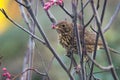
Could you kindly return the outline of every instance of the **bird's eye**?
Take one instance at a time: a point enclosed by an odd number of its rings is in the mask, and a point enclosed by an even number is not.
[[[63,24],[60,26],[65,27],[65,25]]]

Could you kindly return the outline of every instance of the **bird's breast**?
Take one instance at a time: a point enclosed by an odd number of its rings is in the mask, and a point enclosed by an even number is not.
[[[69,49],[72,45],[71,41],[72,39],[71,35],[65,35],[59,34],[59,41],[62,46],[66,49]]]

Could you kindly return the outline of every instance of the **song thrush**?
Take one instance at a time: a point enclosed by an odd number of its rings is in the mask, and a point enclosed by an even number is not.
[[[54,30],[55,28],[57,32],[59,37],[59,41],[62,46],[66,49],[67,53],[67,55],[69,55],[69,51],[71,51],[72,49],[73,53],[77,53],[77,51],[76,38],[77,37],[73,36],[73,31],[74,33],[73,28],[73,24],[66,21],[63,21],[59,22],[59,23],[55,25]],[[84,38],[85,42],[86,50],[88,53],[92,53],[94,50],[95,41],[96,39],[95,40],[96,36],[95,33],[93,33],[87,30],[86,29],[84,35],[85,37]],[[83,34],[83,30],[81,26],[80,25],[76,26],[78,27],[80,35],[81,38]],[[98,43],[98,47],[101,47],[102,46],[102,42],[99,38]]]
[[[55,25],[54,29],[57,31],[59,38],[59,43],[66,49],[67,53],[67,55],[70,55],[70,51],[73,51],[73,53],[77,53],[77,47],[76,40],[76,36],[73,35],[73,31],[74,33],[73,28],[73,24],[69,22],[65,21],[63,21],[59,22],[59,23]],[[93,53],[96,40],[96,34],[87,30],[88,29],[85,29],[84,36],[84,38],[86,50],[87,53]],[[83,28],[79,25],[77,25],[79,33],[80,33],[80,38],[82,38],[83,34]],[[103,44],[101,39],[99,39],[98,42],[98,49],[103,48]],[[113,52],[118,53],[118,52],[112,49],[109,49]],[[81,43],[82,45],[82,42]]]

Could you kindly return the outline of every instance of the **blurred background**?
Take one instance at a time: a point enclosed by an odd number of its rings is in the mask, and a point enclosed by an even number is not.
[[[4,57],[0,60],[2,63],[0,67],[0,76],[2,72],[1,68],[5,67],[9,70],[11,74],[15,75],[22,72],[23,62],[24,57],[27,49],[28,38],[28,34],[23,31],[12,24],[0,13],[0,56],[2,56]],[[58,53],[58,55],[62,58],[63,62],[67,65],[69,65],[70,61],[65,55],[65,51],[58,43],[58,39],[56,31],[54,31],[51,27],[51,23],[45,13],[40,4],[38,14],[38,17],[37,17],[45,32],[48,38],[52,45]],[[52,57],[52,55],[50,51],[43,45],[37,41],[34,42],[36,42],[34,58],[34,67],[39,69],[43,73],[46,65],[47,67]],[[111,27],[105,34],[106,41],[107,41],[109,46],[120,52],[120,34],[119,36],[120,28],[120,11],[117,17],[111,26]],[[19,9],[19,5],[13,0],[0,0],[0,8],[4,8],[9,16],[15,21],[26,28],[27,28],[27,26],[21,16]],[[59,80],[68,79],[68,77],[67,75],[55,59],[54,60],[51,67],[51,68],[49,72],[50,77],[53,78],[50,80]],[[114,12],[116,8],[116,7],[120,1],[118,0],[109,0],[107,4],[105,15],[102,26],[105,27],[109,21]],[[64,20],[66,19],[69,21],[71,21],[69,17],[70,16],[67,16],[59,6],[52,6],[50,9],[51,11],[58,21]],[[97,54],[97,61],[102,65],[107,66],[107,59],[105,55],[103,50],[99,50]],[[113,53],[111,53],[114,64],[116,69],[118,69],[117,72],[118,73],[120,79],[120,55],[117,55]],[[112,76],[108,73],[110,72],[102,72],[94,75],[102,80],[113,80]],[[88,21],[92,14],[92,12],[90,7],[86,7],[88,8],[85,8],[85,23]],[[69,0],[64,0],[65,4],[65,7],[70,11],[68,12],[72,12],[71,8],[71,4]],[[40,80],[38,75],[34,73],[33,80]],[[98,68],[95,68],[95,72],[100,71]],[[41,36],[36,29],[37,35],[41,37]],[[101,14],[101,11],[102,7],[100,7],[99,11]],[[101,3],[100,5],[104,4],[102,3],[104,2],[100,2]],[[85,1],[87,0],[83,0]]]

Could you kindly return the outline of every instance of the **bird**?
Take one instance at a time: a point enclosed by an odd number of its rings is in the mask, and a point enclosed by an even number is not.
[[[58,34],[59,42],[62,46],[64,49],[65,47],[65,49],[67,53],[66,55],[69,56],[71,55],[71,52],[74,53],[78,54],[77,53],[77,43],[76,36],[74,36],[74,32],[73,27],[74,29],[73,23],[69,22],[65,20],[63,21],[61,21],[56,24],[56,25],[52,28],[56,30]],[[94,48],[96,43],[96,36],[95,32],[92,32],[87,29],[85,29],[84,36],[84,40],[85,44],[84,42],[86,48],[86,52],[88,53],[92,53],[94,52]],[[80,38],[82,38],[83,34],[83,27],[82,27],[78,24],[77,23],[77,28],[80,35]],[[97,49],[103,49],[104,47],[103,48],[103,43],[101,39],[99,38],[98,40]],[[113,52],[118,53],[118,52],[112,49],[109,49]],[[81,44],[83,44],[82,42],[81,40]]]
[[[57,32],[58,34],[59,42],[63,47],[64,48],[66,49],[67,53],[67,55],[70,55],[70,51],[73,51],[73,53],[77,53],[77,46],[76,42],[77,44],[76,35],[75,37],[73,33],[74,33],[73,27],[74,29],[73,23],[71,23],[65,20],[66,21],[61,21],[56,24],[54,28]],[[88,29],[85,29],[84,36],[86,51],[88,53],[92,53],[94,50],[94,48],[96,40],[96,34],[87,30]],[[83,35],[83,27],[82,27],[78,24],[77,26],[79,34],[80,34],[80,39]],[[100,38],[98,41],[98,47],[104,46],[103,45],[102,41]],[[82,42],[81,43],[82,45]]]

